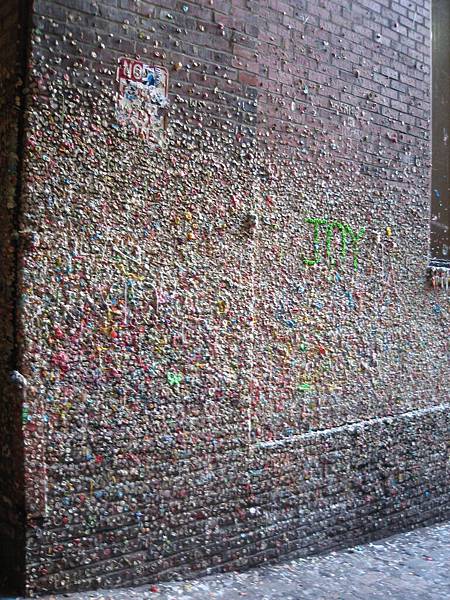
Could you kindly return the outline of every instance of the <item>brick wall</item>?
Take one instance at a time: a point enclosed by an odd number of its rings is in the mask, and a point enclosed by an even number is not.
[[[82,589],[158,580],[251,566],[275,558],[320,552],[448,516],[448,363],[446,355],[448,312],[444,290],[427,284],[430,146],[429,141],[429,2],[210,1],[185,2],[35,0],[22,227],[30,233],[21,248],[22,301],[20,307],[22,374],[28,379],[25,423],[27,534],[27,585],[29,591]],[[169,73],[169,109],[162,109],[169,129],[157,146],[116,115],[116,67],[121,56],[165,67]]]

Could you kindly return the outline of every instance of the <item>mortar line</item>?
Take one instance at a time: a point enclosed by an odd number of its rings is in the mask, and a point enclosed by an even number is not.
[[[430,408],[418,409],[402,413],[392,416],[376,417],[371,419],[363,420],[327,429],[317,430],[301,434],[295,435],[291,437],[268,442],[260,442],[252,445],[256,448],[271,448],[317,437],[326,436],[343,432],[349,432],[369,426],[377,424],[394,422],[400,420],[411,418],[444,411],[450,409],[450,403],[444,403]]]

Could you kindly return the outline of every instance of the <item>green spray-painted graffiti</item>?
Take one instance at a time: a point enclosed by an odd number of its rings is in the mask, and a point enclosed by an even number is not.
[[[365,227],[356,232],[348,224],[337,221],[320,218],[307,218],[306,222],[314,226],[313,235],[313,258],[303,258],[304,263],[311,266],[319,263],[322,257],[320,246],[320,236],[322,228],[325,228],[325,254],[332,264],[335,262],[332,256],[332,242],[335,231],[339,231],[341,236],[341,257],[346,258],[349,244],[353,254],[353,264],[356,271],[358,268],[359,244],[365,233]]]

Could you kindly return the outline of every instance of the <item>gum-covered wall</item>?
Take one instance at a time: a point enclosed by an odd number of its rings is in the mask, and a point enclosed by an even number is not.
[[[430,8],[428,0],[251,1],[35,0],[20,249],[20,375],[26,379],[26,400],[23,409],[28,526],[26,575],[28,591],[69,590],[161,580],[252,566],[265,561],[328,550],[448,516],[448,296],[445,287],[428,283],[430,140]],[[141,104],[128,88],[128,114],[117,111],[121,90],[115,74],[121,57],[159,67],[144,85],[153,86],[151,105]],[[154,120],[138,126],[155,105]]]

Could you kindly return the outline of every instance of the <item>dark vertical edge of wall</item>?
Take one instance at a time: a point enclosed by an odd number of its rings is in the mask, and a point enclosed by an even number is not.
[[[33,0],[21,0],[3,5],[11,17],[10,28],[16,26],[14,31],[4,29],[4,38],[16,47],[11,52],[10,60],[2,57],[3,74],[6,81],[7,93],[2,153],[6,156],[1,165],[0,181],[2,186],[0,210],[1,223],[0,248],[2,260],[2,293],[0,297],[2,318],[5,322],[0,342],[0,351],[2,355],[0,379],[1,392],[0,399],[0,451],[0,589],[7,593],[23,594],[25,590],[25,532],[26,528],[24,458],[24,443],[22,423],[22,408],[25,390],[11,375],[15,371],[20,371],[21,356],[19,300],[20,296],[21,260],[20,226],[22,218],[22,197],[24,152],[26,133],[26,107],[31,38],[31,27]]]

